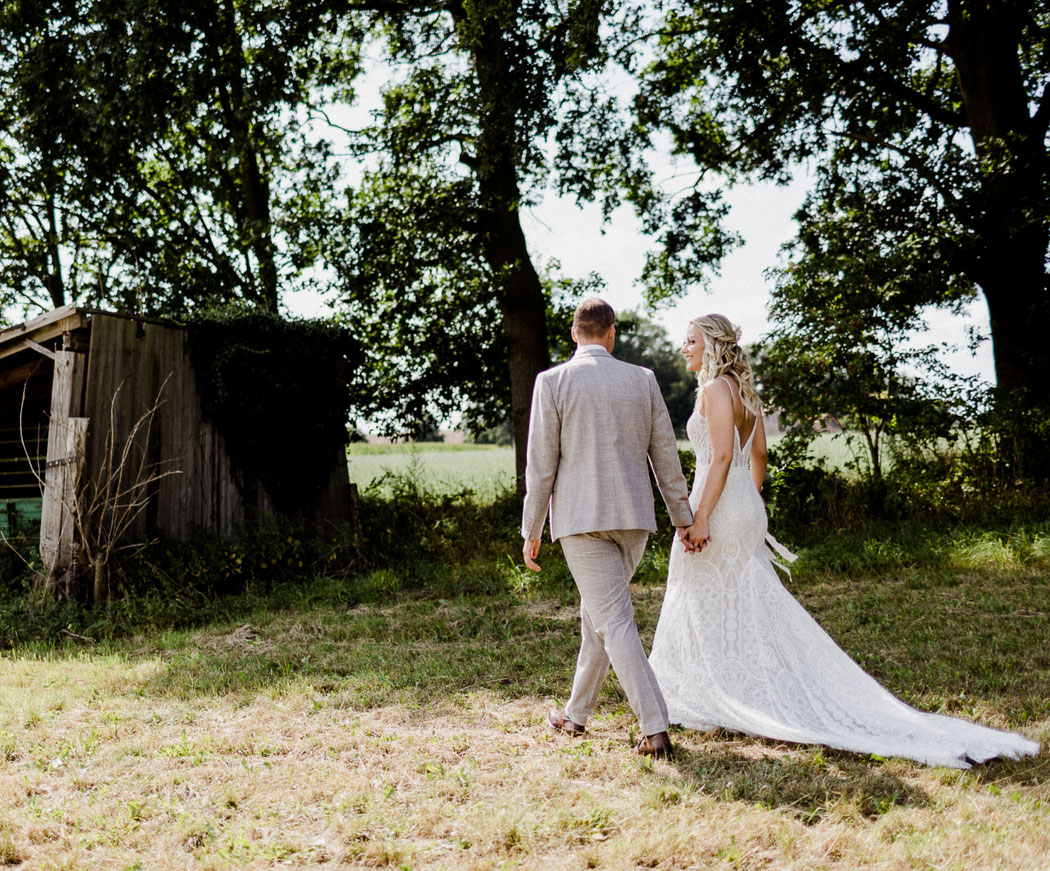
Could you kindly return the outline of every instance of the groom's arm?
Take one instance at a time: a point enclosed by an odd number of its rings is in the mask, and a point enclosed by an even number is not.
[[[534,385],[527,450],[527,461],[525,474],[526,492],[523,509],[521,533],[526,542],[541,539],[560,459],[560,419],[549,380],[543,376],[547,373],[539,373]]]
[[[689,502],[688,485],[682,471],[674,429],[654,375],[650,372],[651,433],[648,455],[658,487],[666,505],[673,525],[678,528],[691,526],[693,515]]]

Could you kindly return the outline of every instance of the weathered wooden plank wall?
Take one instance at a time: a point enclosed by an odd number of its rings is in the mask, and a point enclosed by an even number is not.
[[[136,424],[159,402],[149,427],[142,426],[127,457],[136,468],[142,463],[149,472],[170,473],[151,484],[150,504],[131,529],[131,537],[144,538],[159,535],[187,537],[200,529],[229,535],[246,514],[221,437],[201,417],[201,403],[185,346],[186,330],[96,314],[92,318],[85,406],[92,423],[88,443],[88,465],[96,482],[102,481],[111,465],[108,454],[120,456]],[[106,436],[114,432],[112,444]]]
[[[112,429],[118,457],[136,423],[160,399],[148,436],[141,431],[129,456],[136,467],[143,456],[150,469],[175,473],[154,482],[151,504],[131,529],[131,538],[143,539],[163,535],[185,538],[201,530],[229,535],[249,516],[272,512],[273,506],[263,487],[255,481],[241,491],[223,440],[212,424],[203,420],[196,378],[188,357],[185,329],[94,313],[92,317],[83,414],[90,418],[87,446],[87,476],[97,482],[108,466],[107,435]],[[349,515],[349,485],[344,458],[334,458],[331,483],[307,516],[317,520],[346,520]]]

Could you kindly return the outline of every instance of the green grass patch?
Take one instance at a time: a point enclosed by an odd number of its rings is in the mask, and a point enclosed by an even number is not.
[[[347,446],[347,457],[370,456],[385,456],[458,453],[505,452],[512,449],[505,446],[486,444],[406,441],[386,444],[361,442],[354,442]]]
[[[481,499],[491,499],[514,489],[514,448],[485,445],[450,445],[437,443],[381,445],[355,443],[348,448],[348,464],[350,479],[363,488],[369,488],[388,497],[396,491],[398,479],[410,478],[423,488],[435,493],[448,494],[469,490]]]

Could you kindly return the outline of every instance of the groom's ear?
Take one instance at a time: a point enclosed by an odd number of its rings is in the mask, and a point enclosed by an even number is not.
[[[574,342],[578,343],[577,331],[574,325],[571,329],[571,337]]]

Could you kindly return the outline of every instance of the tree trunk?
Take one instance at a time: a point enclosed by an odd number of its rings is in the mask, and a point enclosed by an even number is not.
[[[278,308],[277,273],[271,227],[268,184],[263,180],[256,153],[248,138],[241,146],[242,185],[247,227],[257,264],[262,303],[269,311],[277,313]]]
[[[1047,299],[1046,280],[1043,264],[1047,245],[1045,239],[1038,239],[1025,250],[1025,239],[1000,240],[1002,247],[996,256],[991,252],[985,257],[980,282],[988,307],[997,385],[1004,400],[1011,405],[1050,407],[1050,344],[1045,335],[1046,326],[1050,323],[1050,306]]]
[[[978,237],[969,272],[984,293],[989,311],[997,381],[1002,394],[1025,404],[1050,404],[1050,344],[1042,334],[1050,320],[1046,259],[1050,236],[1045,218],[1047,163],[1042,126],[1032,119],[1019,60],[1023,20],[1014,5],[997,1],[952,0],[949,5],[949,33],[946,43],[954,64],[966,119],[976,152],[983,162],[977,206],[968,221]]]
[[[518,215],[518,189],[515,169],[508,159],[480,174],[479,185],[488,208],[484,246],[487,261],[501,282],[500,302],[503,332],[507,343],[507,357],[515,454],[516,489],[523,494],[527,444],[533,387],[537,374],[549,366],[546,326],[546,298],[538,275],[531,261]]]
[[[503,11],[497,4],[480,23],[480,35],[473,47],[473,58],[483,105],[478,153],[473,162],[483,205],[483,238],[486,260],[500,284],[500,300],[503,332],[506,339],[515,450],[516,490],[523,494],[527,443],[533,386],[538,373],[549,366],[546,326],[546,295],[529,254],[519,215],[521,195],[518,181],[515,110],[527,96],[520,91],[521,84],[512,71],[510,56],[498,18]]]
[[[65,294],[59,247],[59,235],[54,190],[48,190],[47,197],[48,236],[46,249],[47,253],[47,273],[44,280],[54,308],[62,307],[65,303]]]
[[[507,210],[503,215],[494,216],[494,228],[486,244],[487,256],[497,273],[504,275],[501,302],[502,327],[507,343],[507,360],[510,388],[515,457],[516,490],[523,495],[527,444],[533,387],[537,374],[549,366],[546,330],[546,300],[541,283],[530,259],[516,211]],[[505,264],[501,273],[498,263]]]

